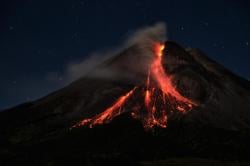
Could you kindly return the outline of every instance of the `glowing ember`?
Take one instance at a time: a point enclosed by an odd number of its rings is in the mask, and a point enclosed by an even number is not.
[[[146,129],[151,129],[156,126],[164,128],[167,127],[168,112],[169,113],[176,111],[183,113],[192,109],[195,103],[180,94],[173,85],[171,79],[165,72],[162,64],[162,60],[164,45],[160,44],[156,44],[154,50],[156,55],[153,59],[152,63],[150,66],[146,83],[146,88],[142,88],[142,95],[144,98],[144,104],[139,104],[140,106],[134,107],[137,109],[132,109],[131,114],[132,118],[138,119],[142,121],[143,125]],[[125,109],[122,108],[130,98],[139,88],[136,87],[127,93],[119,98],[112,106],[108,108],[103,112],[91,118],[85,119],[73,126],[74,127],[78,127],[88,125],[91,129],[94,125],[98,125],[110,122],[113,118],[125,112]]]

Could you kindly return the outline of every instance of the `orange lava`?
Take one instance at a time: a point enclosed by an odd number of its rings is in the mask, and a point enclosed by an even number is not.
[[[175,106],[175,110],[174,111],[176,110],[183,113],[187,110],[189,110],[193,107],[194,103],[180,94],[173,85],[171,79],[165,72],[162,63],[163,49],[164,51],[165,46],[161,44],[156,44],[155,49],[155,55],[156,55],[150,67],[150,70],[148,76],[146,85],[145,98],[145,106],[148,112],[147,116],[144,117],[144,127],[147,128],[152,128],[155,126],[157,126],[165,128],[167,125],[167,112],[164,107],[166,106],[166,97],[169,96],[174,97],[176,101],[169,100],[170,104]],[[157,83],[156,87],[153,83],[151,87],[150,74],[151,73],[153,80]],[[154,90],[157,88],[161,90],[163,95],[159,97],[159,94]],[[157,108],[156,101],[160,102],[159,101],[159,99],[162,106],[161,108]]]
[[[78,127],[88,124],[91,129],[94,125],[106,123],[110,122],[113,118],[119,115],[120,115],[122,107],[125,103],[128,98],[133,94],[136,88],[135,86],[135,88],[131,90],[127,93],[119,98],[112,106],[108,108],[103,112],[90,119],[85,119],[73,126],[74,127]]]
[[[171,77],[168,76],[165,72],[162,63],[163,52],[165,47],[163,44],[156,44],[154,49],[155,55],[150,66],[147,79],[145,88],[143,88],[142,94],[144,97],[144,104],[140,104],[139,110],[131,110],[131,116],[142,121],[144,128],[148,129],[152,129],[156,126],[166,128],[167,126],[168,113],[176,111],[183,113],[192,109],[195,103],[180,94],[172,83]],[[107,123],[125,111],[122,107],[123,107],[130,98],[136,91],[137,87],[135,87],[127,93],[118,98],[116,102],[104,111],[101,113],[91,118],[84,119],[72,127],[78,127],[82,126],[87,125],[91,128],[96,125]]]
[[[158,44],[157,46],[156,44],[156,55],[157,55],[151,66],[151,71],[153,75],[155,80],[156,80],[158,84],[160,89],[167,95],[171,95],[175,97],[178,101],[186,102],[187,103],[194,104],[192,101],[184,97],[176,90],[175,86],[173,86],[172,82],[169,76],[167,76],[162,65],[162,52],[164,49],[164,45],[162,45]]]

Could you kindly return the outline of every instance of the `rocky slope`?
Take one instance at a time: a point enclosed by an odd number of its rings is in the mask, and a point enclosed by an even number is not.
[[[99,66],[87,75],[64,88],[36,101],[20,105],[0,113],[0,129],[1,135],[0,142],[2,163],[6,165],[24,163],[31,165],[60,165],[68,163],[81,163],[87,165],[102,165],[103,162],[130,165],[137,165],[140,161],[162,159],[174,157],[194,157],[232,161],[239,160],[247,160],[250,153],[250,82],[237,76],[209,58],[203,53],[196,49],[185,49],[174,42],[168,41],[165,45],[163,64],[165,70],[171,77],[179,92],[199,104],[193,110],[184,115],[178,115],[170,118],[166,129],[157,128],[151,132],[146,132],[139,121],[132,119],[129,114],[130,104],[126,106],[127,113],[115,118],[111,123],[91,128],[85,127],[70,130],[70,127],[80,120],[97,114],[109,106],[120,96],[135,86],[145,81],[146,77],[145,72],[148,66],[140,65],[150,61],[150,57],[145,57],[137,46],[129,48]],[[93,74],[105,69],[106,76],[100,77]]]

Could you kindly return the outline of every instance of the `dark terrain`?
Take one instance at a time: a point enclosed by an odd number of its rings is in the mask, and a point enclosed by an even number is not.
[[[173,42],[168,41],[165,47],[163,64],[167,72],[171,75],[178,90],[187,97],[200,104],[193,110],[184,115],[177,114],[169,118],[168,128],[156,128],[151,131],[146,131],[140,122],[130,117],[130,102],[124,107],[128,112],[117,117],[110,123],[91,128],[85,127],[71,129],[72,125],[84,118],[97,114],[112,104],[117,97],[131,89],[136,84],[141,85],[145,77],[143,68],[139,71],[137,62],[143,61],[143,56],[136,46],[127,49],[99,66],[99,68],[108,66],[114,73],[116,79],[85,76],[62,89],[36,101],[23,104],[7,110],[0,112],[0,165],[77,165],[143,165],[147,166],[156,165],[230,165],[250,165],[250,82],[237,76],[219,64],[210,59],[198,49],[185,49]],[[140,100],[135,95],[134,100]]]

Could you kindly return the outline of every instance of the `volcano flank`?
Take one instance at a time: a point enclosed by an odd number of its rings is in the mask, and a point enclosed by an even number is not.
[[[163,53],[165,46],[162,44],[157,43],[153,45],[153,50],[154,56],[150,65],[148,71],[147,80],[144,86],[140,88],[136,86],[131,90],[127,93],[119,98],[112,106],[108,108],[103,112],[95,116],[95,117],[82,120],[81,122],[72,127],[80,127],[84,125],[88,125],[92,128],[93,125],[100,124],[111,121],[115,117],[126,111],[126,110],[122,108],[131,97],[139,88],[142,92],[144,99],[144,106],[141,106],[141,102],[135,103],[135,106],[130,108],[131,112],[131,116],[137,119],[141,119],[145,128],[152,128],[156,126],[166,128],[167,124],[167,114],[172,113],[176,110],[184,112],[193,108],[194,102],[186,98],[180,94],[172,83],[170,77],[166,74],[162,65],[162,61]],[[151,83],[151,76],[152,74],[156,83]],[[144,112],[141,111],[143,107],[148,111]]]
[[[159,165],[158,160],[167,165],[185,165],[186,159],[191,163],[200,163],[200,165],[217,165],[221,162],[232,163],[236,162],[249,164],[250,144],[250,82],[236,75],[211,59],[200,50],[191,48],[187,49],[172,41],[166,42],[154,42],[147,53],[138,45],[129,46],[116,55],[107,59],[85,75],[64,88],[33,102],[25,103],[0,113],[0,127],[1,135],[0,148],[1,165],[69,165],[73,164],[96,165],[114,164],[119,165]],[[105,74],[100,74],[100,71],[105,71]]]

